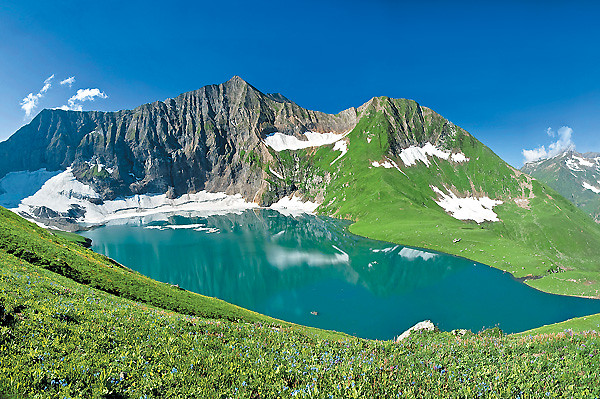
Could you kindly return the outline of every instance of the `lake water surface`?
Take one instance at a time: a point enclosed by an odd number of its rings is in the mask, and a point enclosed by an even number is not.
[[[464,328],[476,331],[497,325],[506,332],[517,332],[578,316],[600,312],[600,301],[546,294],[526,286],[502,271],[458,257],[399,246],[354,235],[345,230],[348,223],[329,218],[306,215],[290,217],[271,210],[250,210],[243,213],[212,216],[201,216],[190,213],[179,215],[165,215],[128,220],[126,224],[111,224],[82,233],[93,240],[92,248],[151,278],[180,286],[191,291],[218,298],[273,317],[301,324],[340,331],[366,338],[391,339],[419,321],[429,318],[443,330]]]

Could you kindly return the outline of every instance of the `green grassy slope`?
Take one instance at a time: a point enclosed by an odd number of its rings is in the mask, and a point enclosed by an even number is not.
[[[543,326],[517,334],[519,335],[554,334],[561,333],[569,333],[587,331],[600,331],[600,314],[596,314],[594,315],[579,317],[567,320],[563,322]]]
[[[542,278],[527,280],[527,284],[550,293],[599,297],[600,283],[600,227],[579,209],[550,188],[511,167],[475,138],[431,111],[409,100],[395,100],[383,97],[373,99],[361,112],[361,119],[349,136],[348,153],[334,164],[329,164],[340,154],[329,147],[321,147],[311,155],[315,174],[326,169],[333,177],[319,212],[338,217],[350,219],[356,222],[349,228],[353,233],[405,245],[427,248],[465,257],[509,272],[518,277],[534,276]],[[501,221],[478,223],[454,219],[435,203],[436,196],[432,185],[447,193],[450,189],[462,196],[486,196],[504,201],[494,209]],[[439,147],[464,153],[471,160],[463,163],[456,163],[430,156],[430,167],[421,162],[407,168],[399,158],[400,142],[415,139],[431,142]],[[386,160],[394,161],[402,170],[371,167],[372,161],[382,162]]]
[[[192,316],[225,319],[236,321],[267,323],[280,326],[292,326],[292,325],[239,307],[220,300],[193,293],[168,284],[155,281],[121,265],[108,257],[86,249],[74,242],[49,232],[5,209],[0,206],[0,252],[42,269],[51,271],[75,281],[116,296]],[[337,337],[335,333],[293,325],[292,327]]]
[[[179,290],[139,276],[78,245],[70,243],[3,210],[0,214],[0,242],[7,244],[0,248],[0,398],[103,398],[216,397],[263,398],[286,397],[324,398],[355,397],[474,397],[595,397],[599,395],[600,341],[596,333],[511,336],[502,336],[490,331],[458,338],[449,333],[417,334],[399,344],[358,339],[339,334],[282,323],[209,298],[194,295],[195,302]],[[50,270],[60,259],[91,280],[86,286]],[[154,290],[154,306],[124,298],[145,290]],[[174,301],[186,303],[188,315],[171,311]],[[81,279],[66,266],[55,271]],[[120,290],[116,296],[103,291],[107,287]],[[121,285],[116,280],[130,281]]]
[[[53,229],[49,229],[49,232],[55,235],[63,238],[67,240],[78,244],[84,247],[89,248],[91,245],[91,240],[80,235],[76,233]]]

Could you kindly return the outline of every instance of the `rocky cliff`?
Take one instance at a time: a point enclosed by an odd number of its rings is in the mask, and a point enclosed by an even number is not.
[[[115,112],[86,112],[55,110],[44,110],[25,126],[0,145],[0,177],[12,171],[47,169],[52,170],[65,170],[70,165],[77,180],[90,185],[105,199],[144,193],[167,193],[171,197],[203,190],[213,192],[240,193],[250,201],[261,202],[264,193],[271,189],[266,181],[265,166],[272,163],[272,156],[263,141],[267,135],[276,132],[293,135],[302,140],[305,131],[341,133],[352,129],[357,121],[357,110],[352,108],[334,115],[304,109],[279,94],[264,94],[237,76],[223,84],[206,86],[198,90],[182,94],[175,98],[143,105],[135,109]],[[264,197],[274,199],[294,189],[278,186],[280,192]]]
[[[173,198],[179,202],[168,204],[179,208],[189,201],[205,202],[209,199],[204,192],[238,194],[247,202],[267,206],[293,193],[320,205],[328,195],[336,200],[321,208],[334,215],[344,196],[335,194],[336,186],[348,188],[364,168],[371,168],[373,163],[385,167],[407,168],[419,161],[429,166],[429,160],[440,158],[455,166],[468,160],[461,151],[462,146],[474,143],[473,137],[430,109],[411,100],[375,97],[358,108],[351,108],[334,115],[304,109],[280,94],[264,94],[237,76],[225,83],[207,86],[174,98],[143,105],[135,109],[115,112],[44,110],[0,146],[0,178],[11,172],[21,172],[0,180],[0,205],[15,207],[3,200],[1,191],[12,192],[24,176],[33,181],[35,176],[53,176],[52,171],[66,171],[34,189],[36,195],[22,201],[17,212],[22,216],[64,229],[75,230],[83,222],[96,224],[115,213],[135,209],[153,209]],[[456,192],[477,194],[486,191],[471,184]],[[164,194],[166,198],[143,199],[131,198],[137,194]],[[424,185],[428,198],[432,189]]]

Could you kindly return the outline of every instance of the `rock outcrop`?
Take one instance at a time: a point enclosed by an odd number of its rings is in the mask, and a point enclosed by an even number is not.
[[[409,337],[413,332],[424,331],[428,331],[432,332],[438,330],[436,326],[429,320],[425,320],[416,324],[404,332],[396,338],[396,342],[400,342]]]
[[[305,131],[341,133],[353,128],[357,122],[357,110],[352,108],[335,115],[306,110],[279,94],[264,94],[237,76],[223,84],[206,86],[198,90],[182,94],[175,98],[143,105],[135,109],[114,112],[43,110],[33,120],[0,145],[0,178],[12,171],[47,169],[52,170],[64,170],[71,165],[77,180],[90,185],[104,199],[147,193],[167,193],[169,198],[200,191],[238,193],[253,202],[272,202],[293,191],[294,187],[269,187],[265,170],[273,162],[271,153],[262,142],[267,135],[277,132],[293,135],[302,140]],[[279,192],[263,195],[270,190]]]

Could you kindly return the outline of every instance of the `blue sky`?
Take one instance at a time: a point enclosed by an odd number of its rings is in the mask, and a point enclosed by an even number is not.
[[[599,6],[591,2],[484,2],[326,1],[266,1],[166,1],[3,1],[0,5],[0,140],[4,140],[43,109],[64,106],[86,110],[113,110],[133,108],[145,102],[161,100],[239,75],[263,92],[280,92],[303,107],[334,113],[363,103],[372,97],[382,95],[414,99],[468,130],[512,165],[520,166],[523,161],[522,149],[539,149],[541,145],[548,154],[552,142],[575,146],[578,151],[600,151],[600,41]],[[30,92],[35,104],[29,117],[21,105]],[[70,77],[75,77],[71,85],[59,83]],[[43,82],[54,74],[46,91]]]

